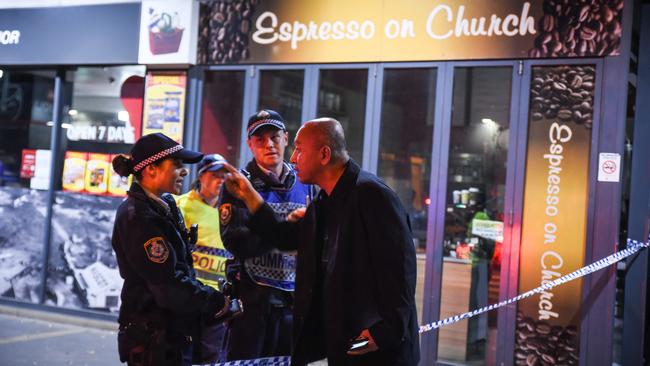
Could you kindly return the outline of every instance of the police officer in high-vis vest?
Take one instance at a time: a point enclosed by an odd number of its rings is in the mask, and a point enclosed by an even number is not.
[[[252,234],[246,226],[250,216],[244,204],[222,189],[219,209],[222,238],[225,246],[235,257],[235,261],[228,266],[227,272],[238,297],[242,300],[245,310],[243,315],[231,321],[229,325],[229,345],[228,360],[247,359],[291,354],[292,330],[292,310],[295,280],[296,253],[269,250],[267,245],[261,245],[260,238]],[[305,207],[312,195],[312,187],[299,182],[291,165],[284,161],[284,151],[288,143],[288,137],[283,118],[274,110],[264,109],[250,117],[247,125],[248,145],[254,157],[242,171],[248,178],[254,187],[272,207],[276,214],[284,218],[297,208]]]
[[[226,161],[220,154],[205,155],[197,165],[197,177],[190,191],[180,196],[175,196],[176,202],[185,219],[185,226],[189,231],[193,225],[198,225],[198,239],[192,256],[195,270],[200,281],[218,290],[223,290],[223,285],[226,281],[225,274],[226,260],[234,257],[224,248],[220,234],[219,215],[217,205],[219,194],[227,172],[224,168]],[[206,364],[225,361],[224,351],[226,330],[224,324],[220,323],[203,329],[201,333],[202,351],[202,363]]]
[[[121,361],[133,365],[192,365],[193,339],[197,337],[202,326],[219,321],[221,316],[228,312],[229,300],[221,293],[197,280],[192,264],[191,250],[194,242],[170,193],[179,194],[182,187],[183,178],[188,173],[182,163],[196,163],[202,158],[202,154],[188,150],[163,134],[157,133],[144,136],[137,141],[131,151],[131,157],[120,155],[113,160],[114,170],[122,176],[134,175],[135,179],[128,192],[128,198],[118,207],[112,239],[112,246],[115,251],[120,272],[124,280],[121,297],[122,301],[119,318],[118,347]]]

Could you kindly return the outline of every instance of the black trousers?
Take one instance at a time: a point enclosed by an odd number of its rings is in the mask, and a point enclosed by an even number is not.
[[[242,315],[232,320],[228,326],[227,361],[241,360],[277,356],[291,356],[293,314],[291,307],[275,307],[265,304],[264,306],[246,305]]]
[[[185,336],[171,332],[161,331],[156,331],[144,342],[139,342],[127,344],[119,344],[125,340],[118,335],[118,348],[120,348],[120,357],[126,360],[127,366],[192,366],[192,354],[193,345],[190,337]]]

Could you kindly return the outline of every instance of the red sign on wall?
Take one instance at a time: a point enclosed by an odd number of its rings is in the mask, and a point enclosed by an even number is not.
[[[26,149],[22,149],[22,157],[20,173],[20,177],[25,179],[29,179],[34,177],[36,157],[36,150]]]

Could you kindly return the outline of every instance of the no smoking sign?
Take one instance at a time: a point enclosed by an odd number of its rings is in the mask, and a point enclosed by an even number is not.
[[[614,153],[599,153],[599,164],[598,181],[603,182],[619,182],[620,170],[620,154]]]

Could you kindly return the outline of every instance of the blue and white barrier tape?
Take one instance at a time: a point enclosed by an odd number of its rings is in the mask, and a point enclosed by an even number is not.
[[[289,356],[279,356],[277,357],[272,357],[246,360],[228,361],[230,362],[212,364],[211,366],[290,366],[290,361],[291,361]]]
[[[580,278],[616,263],[636,253],[642,249],[648,247],[650,243],[650,237],[648,242],[643,242],[630,239],[627,240],[627,248],[611,255],[596,262],[542,285],[536,288],[521,294],[515,297],[468,312],[426,324],[420,326],[419,333],[423,333],[473,317],[487,312],[519,301],[573,280]]]
[[[650,237],[648,242],[643,242],[630,239],[627,240],[627,248],[582,268],[512,298],[468,312],[460,314],[431,323],[425,324],[420,326],[419,333],[423,333],[461,321],[519,301],[573,280],[580,278],[607,267],[624,259],[636,253],[650,245]],[[210,365],[213,366],[290,366],[290,357],[286,356],[278,357],[233,361]]]

